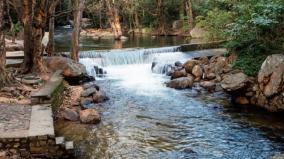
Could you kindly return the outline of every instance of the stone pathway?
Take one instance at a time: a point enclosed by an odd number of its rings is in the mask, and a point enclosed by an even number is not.
[[[6,105],[1,105],[0,103],[0,114],[1,112],[0,121],[0,132],[7,132],[11,131],[12,132],[18,130],[28,130],[30,122],[31,110],[31,106],[24,106]],[[1,137],[1,133],[0,135]]]
[[[16,105],[12,105],[0,104],[0,138],[24,138],[34,136],[53,135],[54,137],[54,128],[53,123],[52,112],[51,108],[49,104],[41,105],[30,106]]]

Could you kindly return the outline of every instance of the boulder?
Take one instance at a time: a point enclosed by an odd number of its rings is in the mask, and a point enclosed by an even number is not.
[[[85,110],[81,110],[80,113],[80,120],[82,123],[89,124],[96,124],[100,122],[101,120],[101,118],[99,114],[96,110],[92,109],[87,109]]]
[[[109,99],[108,98],[106,94],[103,90],[99,90],[101,91],[97,91],[94,95],[93,93],[93,102],[96,103],[100,103],[105,101]]]
[[[216,78],[216,75],[214,73],[210,73],[206,75],[206,78],[210,80],[211,80]]]
[[[180,77],[182,78],[178,78],[170,81],[166,83],[166,86],[172,88],[179,89],[183,89],[192,87],[193,83],[193,78],[187,77]]]
[[[240,90],[246,87],[248,82],[249,81],[248,76],[241,72],[234,74],[225,75],[222,81],[221,82],[221,87],[225,90],[229,92],[232,92]]]
[[[202,65],[206,65],[209,64],[209,60],[208,57],[204,56],[206,57],[201,57],[198,59],[200,64]]]
[[[199,63],[198,62],[197,60],[190,60],[186,62],[185,62],[183,66],[185,69],[187,73],[192,73],[192,70],[195,65]]]
[[[94,87],[90,87],[92,88],[89,88],[83,91],[81,94],[82,97],[87,97],[91,96],[91,95],[96,93],[97,91],[98,90]]]
[[[69,58],[63,57],[55,56],[53,57],[49,57],[45,59],[46,64],[49,69],[50,70],[54,72],[58,70],[59,68],[63,70],[63,75],[66,77],[79,77],[87,74],[86,67],[82,64],[74,61]]]
[[[213,91],[215,89],[216,83],[212,81],[202,81],[201,83],[200,81],[200,86],[208,90]]]
[[[100,89],[100,87],[94,82],[86,82],[88,83],[84,83],[83,86],[84,89],[87,89],[92,87],[97,89],[98,92]]]
[[[184,65],[179,61],[177,61],[173,64],[177,67],[182,67]]]
[[[70,121],[78,121],[79,117],[78,113],[74,110],[73,109],[65,108],[63,112],[63,118]]]
[[[235,98],[234,101],[236,103],[242,105],[247,105],[251,102],[247,99],[248,98],[243,96],[239,96]]]
[[[200,65],[195,65],[192,70],[192,74],[196,77],[195,78],[201,79],[203,74],[203,71]]]
[[[282,54],[273,54],[275,55],[268,56],[262,65],[258,75],[258,81],[260,89],[266,97],[270,97],[279,93],[284,89],[283,85],[284,83],[284,55]]]
[[[184,70],[186,69],[181,69],[183,70],[176,70],[172,73],[171,78],[172,79],[174,79],[182,77],[186,77],[187,75],[186,71]]]
[[[89,98],[81,98],[80,101],[81,107],[87,109],[85,108],[90,108],[91,106],[92,103],[93,105],[93,100],[90,96]]]

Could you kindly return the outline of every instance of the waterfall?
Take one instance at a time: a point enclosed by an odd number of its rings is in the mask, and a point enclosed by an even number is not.
[[[95,51],[97,50],[91,51],[86,51],[80,52],[80,57],[81,61],[83,61],[88,58],[91,58],[93,62],[92,63],[103,67],[112,65],[116,65],[137,64],[149,63],[153,62],[156,58],[156,57],[162,54],[171,54],[180,50],[180,46],[174,46],[172,47],[153,48],[141,49],[120,49],[104,51]]]

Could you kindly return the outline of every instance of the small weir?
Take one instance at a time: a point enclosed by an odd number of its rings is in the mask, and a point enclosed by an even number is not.
[[[81,52],[81,57],[80,61],[86,66],[89,73],[95,76],[94,66],[98,66],[104,69],[107,73],[104,78],[98,78],[97,82],[107,93],[110,98],[108,102],[97,105],[96,108],[102,115],[102,122],[98,125],[89,127],[74,123],[57,123],[57,129],[59,134],[74,142],[77,150],[77,156],[82,159],[97,158],[148,158],[152,159],[161,158],[195,158],[218,159],[222,158],[226,159],[237,158],[255,158],[264,159],[281,154],[284,149],[283,139],[284,125],[279,123],[284,120],[259,111],[243,111],[237,107],[231,104],[230,100],[225,94],[207,93],[201,93],[191,89],[183,90],[176,90],[165,87],[164,82],[170,78],[162,74],[164,67],[168,64],[172,64],[177,61],[184,62],[191,58],[203,56],[210,56],[223,54],[227,51],[223,49],[216,49],[185,52],[180,52],[180,47],[175,46],[173,47],[168,47],[148,49],[127,49],[104,51],[93,51]],[[156,68],[152,72],[151,68],[152,62],[158,63]]]

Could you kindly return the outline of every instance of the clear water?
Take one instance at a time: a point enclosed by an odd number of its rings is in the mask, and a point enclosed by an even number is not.
[[[116,41],[110,38],[94,39],[91,37],[82,36],[80,39],[80,51],[97,50],[122,49],[123,48],[151,48],[155,47],[174,46],[187,43],[189,42],[185,37],[169,36],[165,36],[157,37],[149,35],[139,36],[133,36],[127,35],[128,39],[129,40],[121,41]],[[56,30],[55,34],[55,48],[57,52],[66,52],[70,51],[71,37],[71,30],[69,29],[60,29],[60,28]],[[193,40],[190,42],[197,42],[201,40],[199,40]]]
[[[252,106],[242,108],[232,105],[228,96],[220,93],[215,93],[211,94],[204,91],[198,92],[190,89],[184,90],[176,90],[165,87],[164,82],[170,79],[166,76],[151,72],[151,63],[153,59],[159,62],[172,63],[178,60],[185,60],[191,56],[180,52],[169,52],[165,53],[154,53],[145,55],[140,59],[136,55],[132,61],[126,63],[122,61],[131,60],[128,56],[115,56],[118,61],[112,61],[104,65],[100,62],[103,60],[109,60],[110,56],[105,56],[101,58],[84,58],[80,61],[87,66],[89,72],[92,73],[92,69],[93,65],[101,65],[108,73],[106,77],[98,80],[97,82],[107,93],[110,98],[106,103],[98,104],[96,108],[102,116],[102,122],[97,125],[84,125],[77,123],[62,121],[58,121],[56,127],[57,134],[65,136],[69,140],[74,140],[76,148],[76,154],[78,158],[115,159],[121,158],[130,159],[134,158],[139,159],[177,159],[186,158],[217,159],[221,158],[230,159],[234,158],[265,159],[284,152],[284,126],[282,117],[259,110],[251,109]]]

